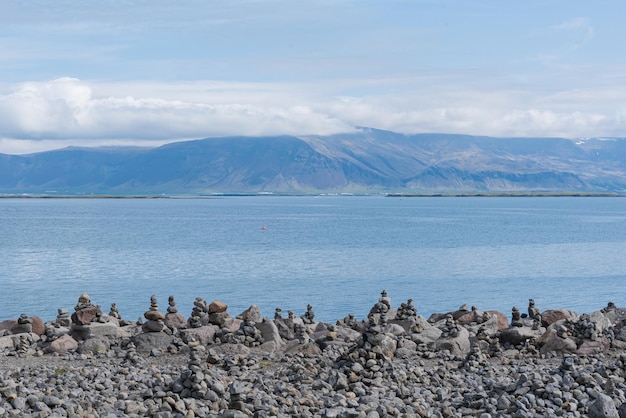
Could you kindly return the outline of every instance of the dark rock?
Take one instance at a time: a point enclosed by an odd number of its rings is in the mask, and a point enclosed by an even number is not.
[[[131,338],[131,341],[135,344],[137,352],[150,353],[153,348],[155,348],[163,352],[167,351],[167,349],[172,343],[174,337],[165,333],[159,332],[150,332],[148,333],[141,333],[136,335]]]

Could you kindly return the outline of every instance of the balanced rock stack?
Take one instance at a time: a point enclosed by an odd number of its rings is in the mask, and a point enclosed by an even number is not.
[[[197,297],[194,301],[194,306],[192,309],[191,315],[188,321],[189,328],[199,328],[203,326],[208,324],[208,320],[207,315],[209,307],[202,297]]]
[[[59,327],[69,327],[71,324],[71,319],[69,315],[68,310],[65,308],[59,308],[55,323]]]
[[[187,327],[187,322],[184,316],[179,313],[176,304],[174,296],[170,295],[168,299],[168,305],[167,312],[165,316],[164,322],[167,327],[171,329],[179,329]]]
[[[98,316],[102,314],[98,306],[92,304],[90,297],[87,293],[83,293],[79,298],[74,312],[71,317],[71,323],[81,325],[86,325],[90,324],[95,321]]]
[[[12,334],[31,333],[33,330],[33,320],[26,315],[28,314],[22,313],[18,319],[16,325],[12,329]]]
[[[95,337],[117,337],[119,327],[117,323],[110,322],[110,317],[102,313],[100,306],[92,304],[88,293],[83,293],[80,297],[71,318],[71,322],[70,335],[78,340],[86,340]]]
[[[220,326],[221,327],[225,326],[227,321],[231,318],[227,310],[228,306],[227,304],[223,302],[218,300],[214,300],[208,307],[209,323]]]
[[[142,325],[143,332],[159,332],[163,331],[166,327],[164,322],[165,318],[165,314],[158,311],[158,304],[156,296],[152,294],[151,299],[151,304],[149,310],[144,313],[144,316],[147,321]]]

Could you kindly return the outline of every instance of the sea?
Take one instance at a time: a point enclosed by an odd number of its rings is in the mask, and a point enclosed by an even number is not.
[[[225,196],[206,198],[0,198],[0,319],[16,319],[21,313],[52,321],[61,307],[73,312],[79,296],[86,292],[105,314],[114,302],[124,319],[136,320],[149,309],[151,294],[156,296],[162,313],[168,308],[168,296],[173,295],[179,312],[189,317],[195,297],[226,302],[233,317],[252,305],[258,305],[263,315],[272,318],[276,307],[302,315],[310,303],[318,321],[333,322],[350,314],[364,319],[384,289],[395,307],[411,298],[420,316],[452,311],[465,304],[484,310],[497,310],[509,316],[514,305],[524,313],[531,297],[540,310],[567,308],[581,314],[602,309],[610,301],[626,307],[626,198],[614,197],[403,197],[371,196]]]

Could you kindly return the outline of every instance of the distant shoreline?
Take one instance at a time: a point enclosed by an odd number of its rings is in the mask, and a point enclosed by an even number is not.
[[[264,197],[268,196],[277,197],[303,197],[307,196],[312,197],[318,196],[329,197],[362,197],[375,196],[397,198],[432,197],[626,197],[626,194],[619,193],[575,192],[481,192],[471,193],[396,193],[364,194],[347,194],[343,193],[339,194],[293,194],[271,193],[229,193],[205,195],[112,195],[105,194],[97,195],[72,195],[36,194],[0,194],[0,199],[212,199],[228,197]]]

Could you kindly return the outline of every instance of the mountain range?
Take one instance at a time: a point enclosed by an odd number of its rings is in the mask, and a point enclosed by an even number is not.
[[[401,193],[412,194],[502,192],[551,192],[626,193],[626,138],[590,138],[574,140],[561,138],[502,138],[449,134],[403,134],[361,127],[356,132],[324,136],[222,137],[172,143],[154,148],[128,147],[83,148],[73,147],[25,155],[0,154],[0,194],[31,194],[198,195],[218,193],[286,193],[300,194],[333,193]]]

